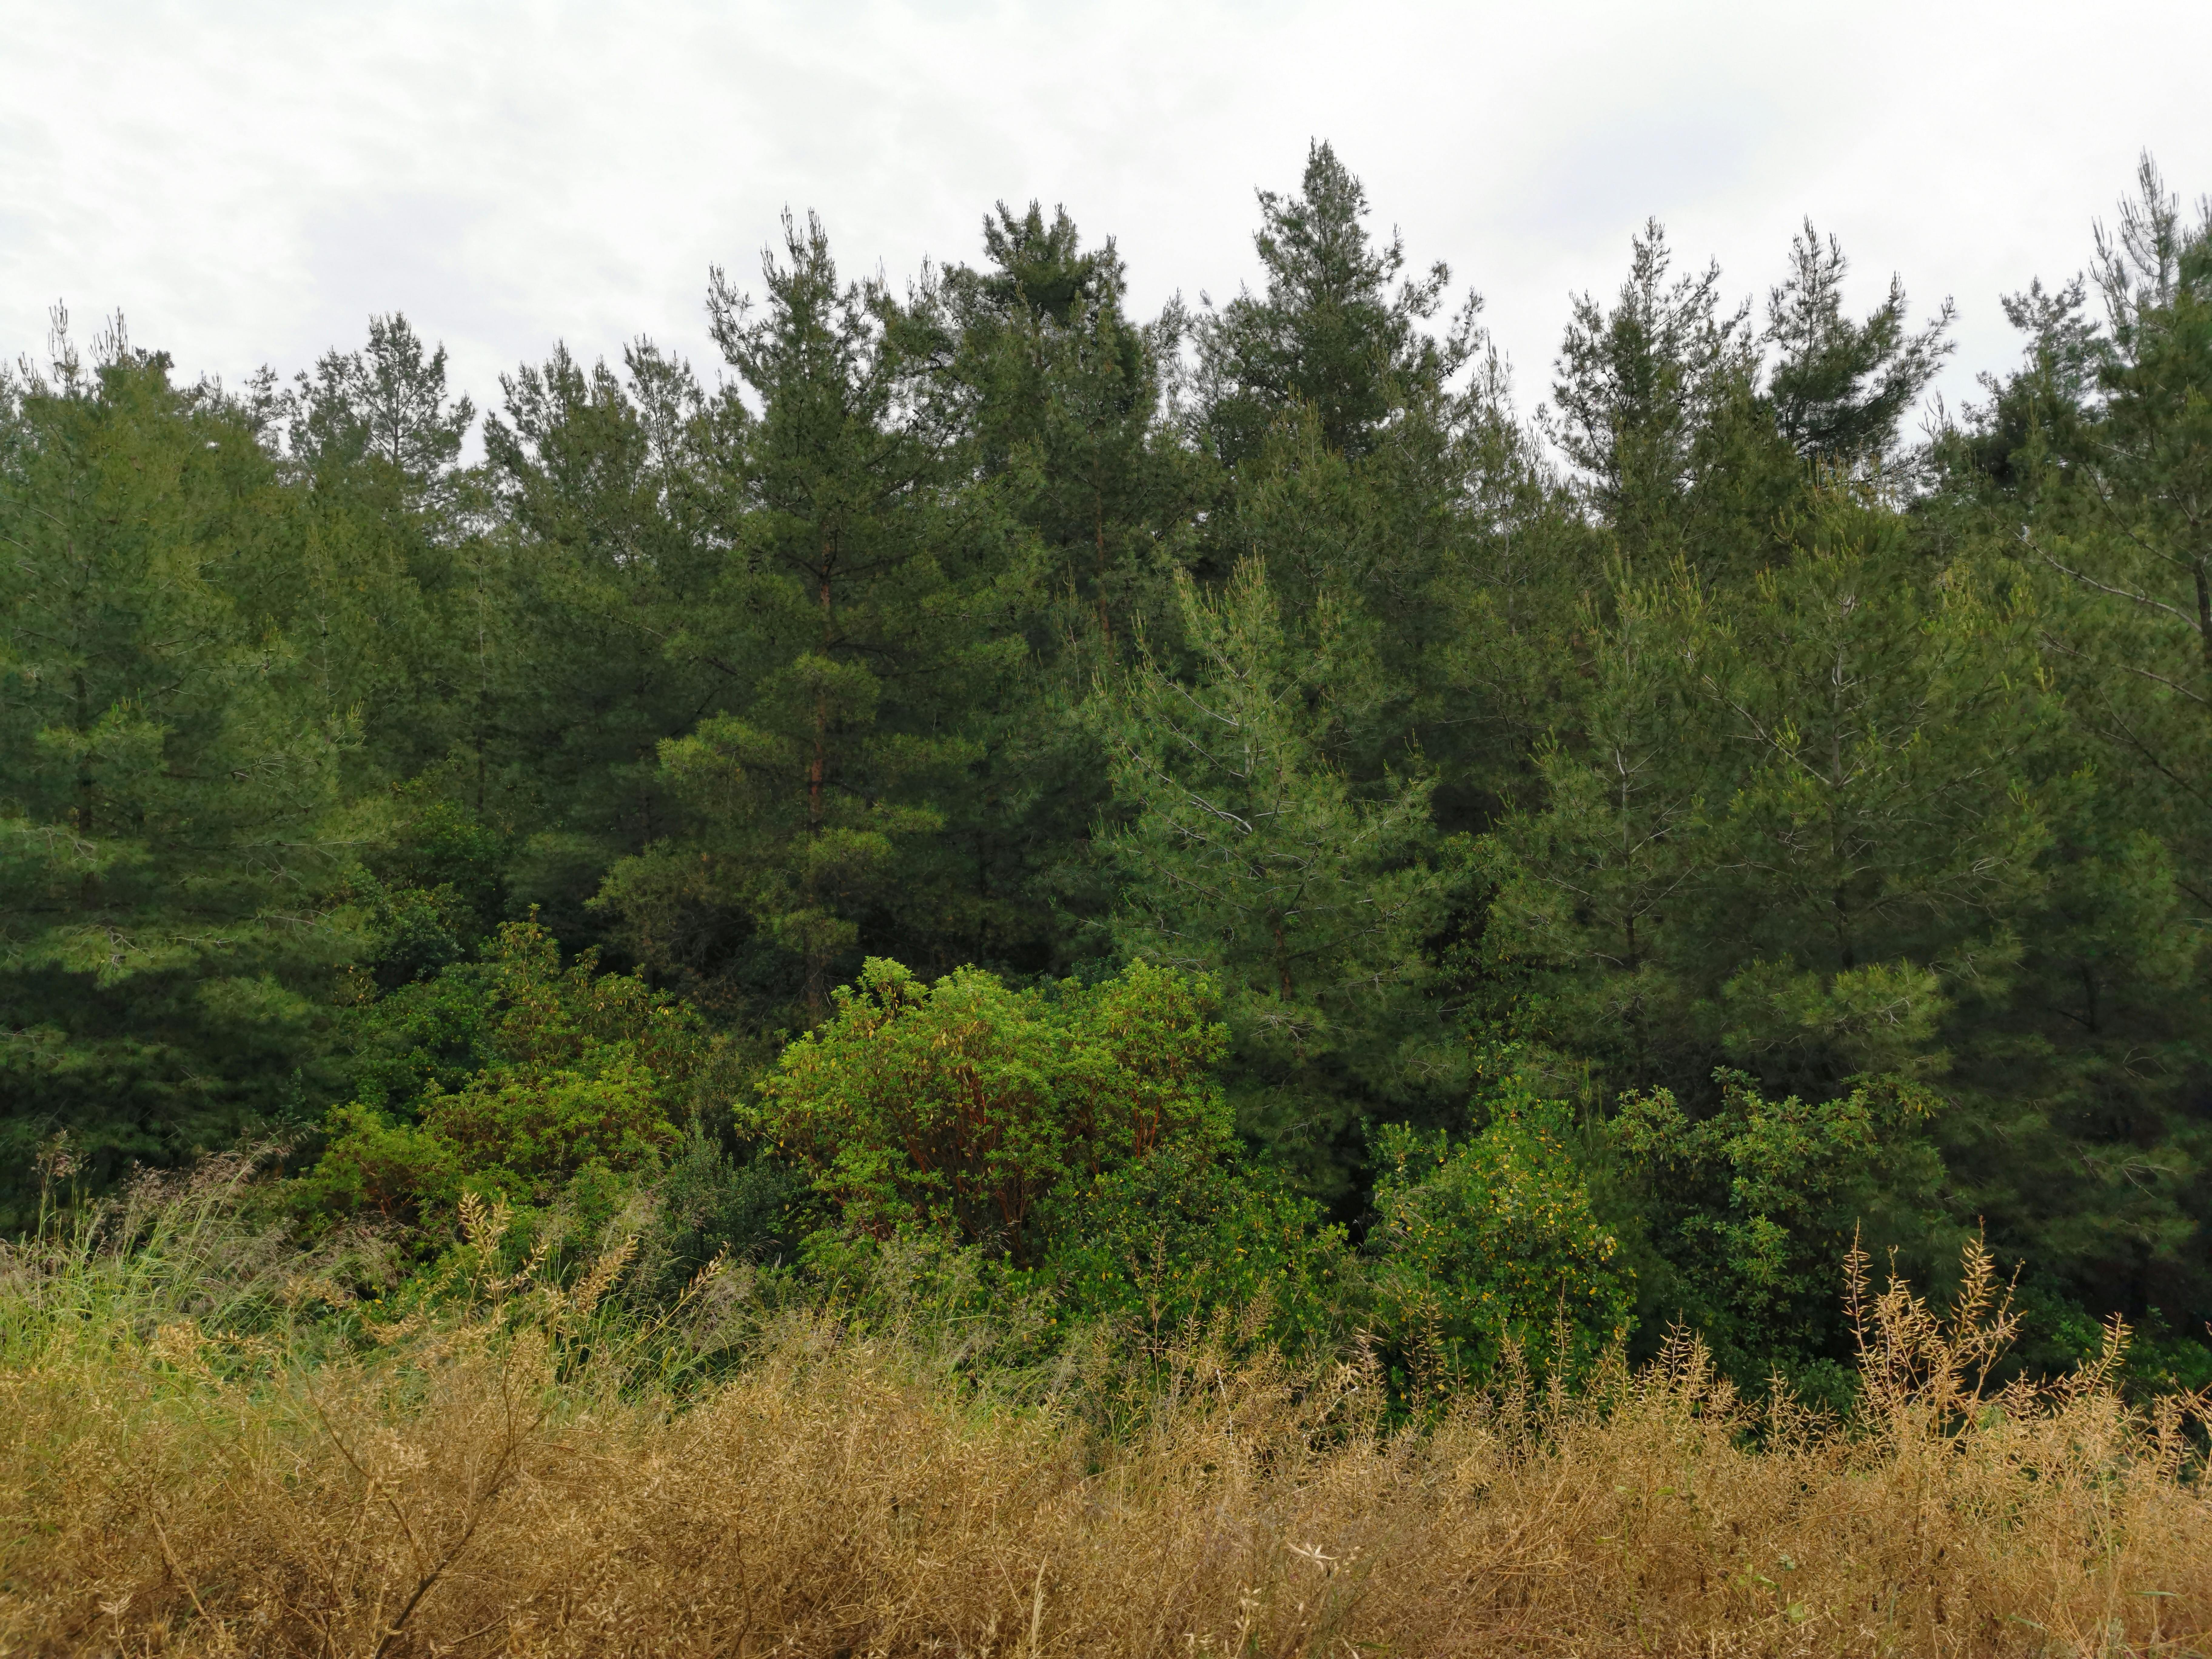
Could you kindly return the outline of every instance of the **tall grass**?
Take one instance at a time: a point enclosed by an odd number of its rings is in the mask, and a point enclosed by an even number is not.
[[[1970,1252],[1960,1299],[1943,1310],[1853,1265],[1864,1406],[1850,1424],[1736,1396],[1687,1336],[1640,1372],[1614,1364],[1571,1395],[1512,1376],[1419,1427],[1397,1426],[1362,1359],[1301,1368],[1206,1335],[1133,1359],[1102,1334],[1053,1371],[995,1386],[968,1335],[893,1318],[865,1334],[834,1310],[748,1307],[741,1276],[710,1269],[672,1314],[611,1316],[628,1263],[619,1249],[566,1288],[491,1267],[500,1218],[478,1210],[441,1295],[398,1316],[346,1304],[345,1264],[241,1223],[242,1166],[138,1192],[100,1226],[9,1251],[1,1265],[0,1653],[726,1655],[2185,1654],[2212,1646],[2212,1513],[2198,1456],[2209,1402],[2187,1397],[2131,1406],[2115,1388],[2119,1332],[2102,1361],[2055,1385],[1990,1382],[2011,1317],[1987,1257]],[[742,1358],[676,1393],[703,1342]]]

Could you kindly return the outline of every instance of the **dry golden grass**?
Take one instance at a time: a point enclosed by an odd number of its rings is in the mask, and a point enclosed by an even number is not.
[[[2212,1646],[2212,1508],[2189,1449],[2205,1401],[2128,1408],[2100,1367],[2060,1388],[1984,1390],[1979,1380],[2007,1323],[1984,1262],[1970,1261],[1966,1302],[1940,1316],[1899,1286],[1867,1301],[1867,1417],[1850,1431],[1737,1401],[1686,1340],[1639,1376],[1615,1372],[1571,1400],[1511,1385],[1419,1432],[1381,1427],[1374,1378],[1357,1364],[1303,1376],[1269,1358],[1232,1364],[1200,1344],[1152,1370],[1147,1403],[1108,1437],[1068,1404],[1082,1386],[995,1401],[901,1338],[864,1339],[820,1316],[784,1324],[738,1373],[678,1408],[617,1384],[615,1361],[574,1340],[609,1275],[562,1298],[501,1286],[472,1316],[403,1323],[374,1351],[305,1364],[273,1341],[211,1342],[200,1320],[89,1341],[69,1320],[17,1327],[0,1440],[0,1651],[10,1654],[1049,1655],[2184,1654]]]

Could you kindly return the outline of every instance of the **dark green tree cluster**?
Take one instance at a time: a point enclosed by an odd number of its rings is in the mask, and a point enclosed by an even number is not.
[[[2212,1375],[2212,222],[2185,214],[2148,164],[2084,276],[2008,300],[2027,355],[1966,410],[1910,429],[1948,349],[1949,304],[1917,313],[1895,278],[1859,313],[1843,247],[1807,222],[1763,299],[1732,299],[1717,266],[1681,271],[1656,221],[1634,234],[1618,294],[1575,298],[1544,406],[1520,414],[1474,299],[1375,233],[1359,180],[1319,143],[1296,191],[1260,192],[1259,288],[1133,316],[1120,252],[1035,205],[985,219],[981,264],[931,268],[907,289],[842,276],[819,221],[790,219],[753,284],[713,274],[714,381],[642,339],[614,366],[553,354],[507,376],[483,422],[404,318],[286,383],[190,384],[114,326],[82,352],[67,330],[0,387],[0,1202],[20,1227],[62,1169],[88,1187],[252,1133],[292,1136],[309,1210],[432,1222],[467,1193],[605,1214],[624,1190],[714,1170],[866,1240],[919,1227],[987,1249],[1091,1310],[1192,1313],[1269,1286],[1293,1324],[1355,1304],[1408,1364],[1460,1373],[1565,1323],[1583,1344],[1692,1322],[1740,1376],[1823,1376],[1847,1347],[1835,1290],[1852,1241],[1933,1274],[1975,1228],[2020,1272],[2040,1359],[2063,1361],[2118,1313],[2170,1370]]]

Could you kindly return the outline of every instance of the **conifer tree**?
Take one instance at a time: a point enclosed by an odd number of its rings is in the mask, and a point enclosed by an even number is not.
[[[1759,316],[1644,227],[1618,292],[1574,300],[1545,416],[1524,422],[1471,300],[1453,320],[1328,144],[1314,144],[1297,191],[1261,193],[1255,291],[1138,319],[1118,248],[1037,205],[986,218],[981,258],[892,289],[841,277],[818,223],[789,224],[757,305],[717,272],[708,303],[730,380],[711,387],[647,342],[596,366],[562,349],[504,379],[478,466],[445,352],[394,313],[284,387],[265,370],[234,397],[113,337],[0,388],[0,1228],[17,1224],[35,1149],[65,1127],[94,1181],[354,1098],[325,1172],[424,1153],[410,1205],[473,1166],[582,1203],[570,1159],[504,1152],[551,1123],[697,1218],[773,1208],[793,1189],[769,1158],[732,1177],[702,1136],[664,1169],[680,1093],[718,1099],[875,955],[1047,1009],[1139,960],[1204,970],[1224,992],[1224,1099],[1305,1189],[1297,1199],[1205,1151],[1085,1182],[1036,1267],[1079,1308],[1202,1307],[1283,1273],[1320,1206],[1366,1221],[1381,1302],[1443,1331],[1505,1286],[1528,1324],[1563,1305],[1492,1224],[1525,1199],[1547,1206],[1608,1330],[1626,1282],[1592,1250],[1615,1237],[1635,1259],[1646,1324],[1686,1316],[1742,1377],[1814,1373],[1839,1350],[1826,1274],[1856,1227],[1914,1249],[1976,1219],[2021,1272],[2033,1364],[2062,1364],[2109,1311],[2141,1323],[2147,1370],[2212,1378],[2212,229],[2146,167],[2084,276],[2009,299],[2028,357],[1922,452],[1907,428],[1948,349],[1948,308],[1916,325],[1898,283],[1852,312],[1842,249],[1807,225]],[[687,1035],[682,1066],[527,1086],[485,1042],[503,951],[526,934],[532,984],[650,1002]],[[1463,1123],[1473,1139],[1368,1136],[1379,1118]],[[599,948],[639,974],[592,977]]]
[[[954,266],[921,295],[921,313],[941,330],[942,379],[961,404],[972,501],[1003,526],[992,538],[1007,622],[1028,639],[1028,661],[975,702],[968,730],[978,746],[964,787],[947,794],[945,848],[968,866],[969,952],[980,963],[1036,972],[1077,946],[1070,917],[1097,915],[1102,899],[1083,860],[1066,854],[1084,839],[1106,798],[1106,776],[1095,741],[1076,714],[1091,675],[1127,655],[1135,638],[1173,632],[1172,571],[1188,557],[1189,520],[1211,483],[1206,463],[1176,442],[1163,419],[1163,361],[1172,358],[1181,323],[1176,309],[1150,325],[1127,314],[1125,272],[1112,241],[1088,250],[1064,209],[1048,219],[1034,203],[1019,216],[1001,204],[983,222],[984,267]]]
[[[350,944],[332,897],[351,846],[338,795],[338,761],[353,734],[329,709],[289,641],[270,629],[254,599],[299,554],[276,474],[247,413],[212,387],[174,386],[166,356],[131,349],[118,323],[87,365],[58,326],[54,365],[0,386],[0,1090],[10,1203],[20,1202],[34,1141],[64,1128],[96,1172],[222,1144],[250,1121],[306,1109],[321,975]]]
[[[475,416],[474,404],[465,396],[448,400],[446,353],[442,344],[428,353],[403,313],[370,319],[368,343],[362,351],[325,353],[313,373],[298,375],[291,437],[293,451],[312,467],[365,464],[373,468],[374,490],[381,503],[424,510],[451,496],[460,447]]]
[[[1720,757],[1701,732],[1692,661],[1679,647],[1686,611],[1694,616],[1703,596],[1680,566],[1665,574],[1635,580],[1618,572],[1607,601],[1585,600],[1589,678],[1572,744],[1555,732],[1541,744],[1536,763],[1543,795],[1504,821],[1491,842],[1497,890],[1487,915],[1484,950],[1494,967],[1517,981],[1538,975],[1541,1005],[1532,1028],[1567,1051],[1601,1062],[1610,1083],[1638,1088],[1701,1074],[1711,1062],[1693,1015],[1701,988],[1691,921],[1705,878],[1697,828]]]
[[[1244,292],[1197,323],[1201,426],[1224,462],[1235,466],[1256,452],[1276,417],[1296,403],[1312,406],[1328,447],[1356,458],[1371,447],[1392,415],[1411,398],[1451,379],[1472,349],[1472,308],[1441,341],[1421,328],[1439,310],[1450,272],[1440,261],[1421,277],[1399,281],[1407,263],[1401,238],[1378,247],[1362,222],[1369,210],[1364,189],[1324,141],[1311,144],[1298,196],[1259,191],[1262,225],[1254,241],[1267,277],[1263,296]]]
[[[951,468],[957,429],[924,381],[910,317],[878,283],[842,283],[820,222],[787,222],[784,256],[763,258],[766,303],[757,310],[717,272],[709,301],[718,343],[761,407],[744,433],[730,548],[716,604],[672,643],[722,677],[725,708],[660,749],[664,777],[689,814],[683,832],[613,867],[600,897],[645,961],[729,981],[743,950],[779,954],[797,969],[796,1012],[811,1026],[827,1016],[830,990],[868,928],[896,945],[898,915],[926,920],[944,891],[900,859],[926,860],[945,819],[936,794],[973,756],[957,714],[980,681],[1019,657],[1023,641],[1000,627],[987,576],[965,583],[948,563],[963,521]]]
[[[1766,382],[1779,431],[1805,458],[1844,468],[1879,467],[1893,458],[1900,424],[1954,346],[1945,337],[1954,313],[1948,298],[1917,331],[1909,330],[1903,282],[1893,274],[1884,301],[1862,322],[1852,322],[1843,313],[1842,287],[1850,266],[1834,236],[1821,240],[1809,218],[1792,244],[1790,276],[1770,292],[1765,340],[1778,354]]]
[[[1293,632],[1324,603],[1345,639],[1357,635],[1374,672],[1340,699],[1329,758],[1360,787],[1378,786],[1415,745],[1432,753],[1455,814],[1488,798],[1491,781],[1474,770],[1498,763],[1499,708],[1468,709],[1467,674],[1496,675],[1501,640],[1480,572],[1509,539],[1537,523],[1556,523],[1555,501],[1510,410],[1502,363],[1477,325],[1480,301],[1473,295],[1440,338],[1423,326],[1437,314],[1449,273],[1439,264],[1421,281],[1399,282],[1406,260],[1400,240],[1376,246],[1364,223],[1365,192],[1326,143],[1312,148],[1299,198],[1261,192],[1262,227],[1255,240],[1269,275],[1265,296],[1245,294],[1197,325],[1200,433],[1231,471],[1227,497],[1206,515],[1196,566],[1219,580],[1242,559],[1261,559]]]
[[[545,919],[572,945],[602,925],[584,906],[608,866],[680,831],[681,807],[659,772],[659,744],[682,736],[718,704],[726,678],[673,641],[693,629],[723,574],[722,518],[732,492],[747,416],[736,398],[708,398],[687,366],[641,339],[624,351],[621,374],[603,362],[586,369],[564,349],[502,380],[504,411],[485,423],[487,459],[508,536],[507,599],[491,690],[499,703],[494,811],[529,828],[514,860],[517,898],[542,904]]]
[[[1764,574],[1726,611],[1715,608],[1691,641],[1717,744],[1738,757],[1725,801],[1712,798],[1704,858],[1715,878],[1699,924],[1742,964],[1720,989],[1729,1051],[1771,1080],[1826,1088],[1857,1075],[1943,1069],[1940,1030],[1949,997],[1980,995],[2016,952],[2017,927],[2039,892],[2058,711],[2020,607],[1956,568],[1931,583],[1919,578],[1917,551],[1896,518],[1839,492],[1795,534],[1796,557]]]
[[[1098,843],[1120,890],[1112,930],[1118,954],[1209,974],[1224,989],[1229,1025],[1246,1062],[1273,1085],[1247,1103],[1251,1127],[1300,1162],[1324,1191],[1340,1184],[1358,1103],[1317,1079],[1362,1073],[1380,1082],[1424,1022],[1422,942],[1441,920],[1449,896],[1449,850],[1437,846],[1427,814],[1428,779],[1413,766],[1368,791],[1356,791],[1328,758],[1337,702],[1364,672],[1357,640],[1340,634],[1326,607],[1296,636],[1285,630],[1263,565],[1244,562],[1218,598],[1207,599],[1187,575],[1178,584],[1193,672],[1187,681],[1144,656],[1097,712],[1110,748],[1115,813]]]
[[[1730,313],[1723,307],[1718,264],[1668,281],[1674,260],[1662,225],[1653,219],[1632,239],[1631,270],[1611,310],[1587,294],[1576,298],[1559,360],[1551,431],[1565,456],[1585,477],[1591,507],[1630,557],[1655,553],[1662,562],[1684,554],[1685,500],[1697,483],[1709,434],[1737,388],[1755,371],[1747,326],[1748,302]]]
[[[2109,339],[2098,380],[2103,404],[2073,457],[2087,465],[2048,467],[2042,477],[2049,505],[2030,530],[2030,545],[2079,599],[2069,634],[2098,723],[2161,796],[2157,820],[2182,859],[2198,903],[2212,906],[2212,880],[2203,877],[2212,849],[2212,206],[2195,225],[2186,223],[2148,157],[2139,170],[2139,198],[2124,204],[2116,228],[2100,232],[2097,277],[2107,309]]]
[[[1686,571],[1619,593],[1616,618],[1598,635],[1596,682],[1580,742],[1547,758],[1547,807],[1512,824],[1499,840],[1513,854],[1498,946],[1573,967],[1571,994],[1554,994],[1559,1039],[1632,1077],[1695,1089],[1724,1058],[1778,1084],[1822,1091],[1867,1073],[1941,1074],[1951,999],[1993,994],[2039,893],[2057,714],[2021,611],[1958,570],[1923,585],[1911,539],[1881,507],[1831,493],[1818,518],[1796,528],[1793,557],[1746,587],[1709,591]],[[1655,1067],[1648,1043],[1666,1032],[1673,1057]]]
[[[450,759],[471,775],[479,807],[493,713],[487,674],[507,600],[495,552],[485,546],[472,483],[459,463],[462,443],[476,414],[470,399],[449,396],[445,348],[428,349],[403,314],[372,317],[364,349],[326,353],[283,400],[288,468],[305,485],[306,554],[283,578],[275,620],[297,643],[332,709],[358,711],[364,737],[355,763],[362,782],[391,782]]]
[[[970,403],[976,466],[1005,491],[1008,507],[1040,540],[1045,580],[1073,599],[1079,617],[1109,653],[1143,618],[1172,611],[1162,563],[1194,486],[1186,457],[1160,441],[1161,358],[1176,346],[1176,313],[1145,325],[1126,314],[1126,272],[1113,242],[1087,252],[1064,208],[1048,223],[1035,202],[1018,218],[1002,203],[983,223],[988,270],[956,267],[945,273],[940,298],[953,338],[953,373]]]
[[[2202,1035],[2212,1023],[2212,957],[2205,951],[2212,857],[2212,569],[2203,531],[2212,349],[2212,222],[2189,222],[2147,157],[2114,227],[2099,230],[2094,274],[2106,314],[2093,320],[2084,282],[2033,285],[2006,307],[2027,338],[2027,362],[1943,441],[1952,495],[1930,517],[1948,531],[1960,527],[1990,568],[2040,586],[2037,634],[2069,719],[2069,775],[2055,817],[2046,899],[2024,934],[2016,993],[1966,1036],[1978,1111],[1952,1151],[1954,1165],[2000,1241],[2030,1262],[2033,1290],[2054,1306],[2126,1309],[2132,1316],[2212,1303],[2212,1268],[2203,1248],[2212,1220],[2201,1176],[2212,1142],[2203,1102],[2209,1063]]]

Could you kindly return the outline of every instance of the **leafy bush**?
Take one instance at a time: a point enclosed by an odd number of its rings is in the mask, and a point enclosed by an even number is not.
[[[764,1266],[796,1260],[801,1241],[827,1218],[806,1171],[769,1150],[756,1149],[735,1157],[707,1123],[695,1121],[672,1152],[654,1188],[656,1206],[646,1246],[666,1259],[671,1273],[695,1271],[721,1253],[743,1262]]]
[[[1279,1171],[1237,1165],[1195,1149],[1175,1146],[1063,1193],[1054,1246],[1040,1272],[1070,1316],[1079,1320],[1106,1317],[1145,1331],[1154,1343],[1178,1340],[1231,1311],[1249,1316],[1258,1334],[1289,1352],[1312,1352],[1342,1336],[1357,1286],[1357,1268],[1342,1228],[1323,1224],[1320,1205],[1292,1190]]]
[[[387,1218],[410,1218],[453,1202],[459,1194],[464,1169],[458,1150],[415,1123],[394,1120],[371,1104],[355,1101],[335,1109],[327,1124],[331,1137],[314,1166],[296,1185],[294,1196],[302,1210],[321,1216],[371,1214]]]
[[[526,1069],[483,1073],[459,1092],[434,1096],[422,1118],[425,1131],[455,1148],[465,1165],[514,1177],[526,1195],[543,1201],[562,1182],[594,1164],[621,1172],[654,1165],[674,1138],[672,1127],[657,1103],[658,1078],[620,1047],[592,1056],[583,1068]]]
[[[416,1217],[453,1203],[465,1188],[485,1189],[525,1205],[550,1204],[583,1182],[602,1198],[625,1178],[655,1170],[676,1139],[690,1083],[705,1058],[707,1041],[696,1012],[658,994],[637,977],[600,973],[590,951],[563,969],[556,941],[533,921],[503,926],[483,963],[456,965],[392,998],[409,1005],[387,1029],[418,1041],[379,1072],[377,1089],[332,1114],[333,1137],[298,1192],[312,1211]]]
[[[1390,1125],[1378,1133],[1379,1176],[1368,1248],[1379,1257],[1376,1283],[1386,1331],[1407,1366],[1443,1382],[1489,1370],[1509,1347],[1535,1358],[1557,1353],[1577,1368],[1626,1333],[1633,1302],[1632,1277],[1620,1261],[1620,1243],[1595,1215],[1584,1176],[1570,1151],[1573,1128],[1564,1105],[1538,1097],[1518,1079],[1507,1082],[1489,1106],[1487,1126],[1462,1139]]]
[[[1901,1247],[1923,1264],[1939,1227],[1942,1164],[1921,1129],[1936,1103],[1927,1091],[1903,1082],[1868,1082],[1842,1097],[1811,1104],[1794,1096],[1770,1102],[1741,1072],[1722,1071],[1719,1109],[1693,1120],[1665,1089],[1625,1096],[1608,1130],[1612,1143],[1644,1187],[1641,1202],[1665,1277],[1652,1291],[1665,1300],[1663,1316],[1693,1322],[1732,1375],[1757,1377],[1779,1367],[1808,1385],[1848,1360],[1850,1337],[1837,1310],[1838,1264],[1862,1237],[1873,1247]]]
[[[808,1167],[851,1225],[880,1238],[914,1224],[1001,1248],[1017,1266],[1032,1265],[1068,1194],[1176,1146],[1201,1158],[1230,1148],[1231,1118],[1212,1072],[1227,1044],[1211,981],[1140,964],[1095,988],[1067,983],[1017,992],[990,974],[970,967],[927,985],[896,962],[870,958],[856,987],[839,989],[832,1018],[787,1047],[742,1121]]]

